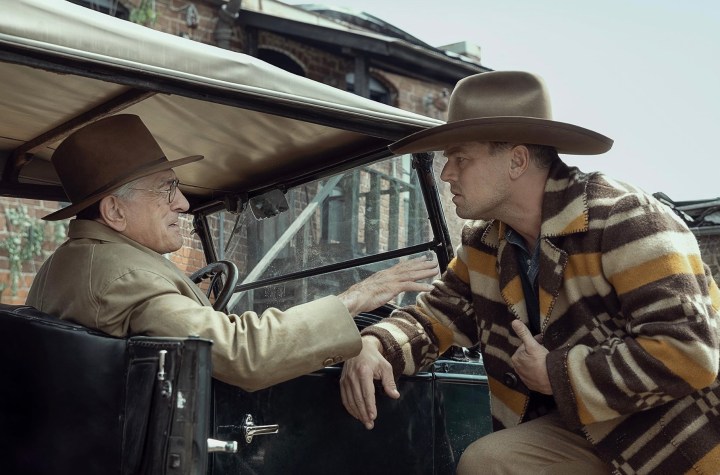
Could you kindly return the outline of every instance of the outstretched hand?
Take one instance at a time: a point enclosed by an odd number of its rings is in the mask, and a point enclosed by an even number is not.
[[[374,380],[380,380],[386,394],[394,399],[398,399],[400,395],[395,384],[392,367],[382,355],[380,348],[380,343],[375,337],[369,336],[362,337],[363,346],[359,355],[346,361],[343,367],[340,383],[342,401],[347,411],[354,417],[364,424],[367,429],[372,429],[377,415]]]
[[[419,281],[438,275],[439,271],[437,260],[434,257],[430,258],[424,257],[408,260],[376,273],[364,280],[353,285],[338,296],[346,306],[353,317],[361,312],[374,310],[388,302],[402,292],[419,292],[432,290],[432,285]]]
[[[520,346],[513,355],[511,359],[514,369],[525,385],[530,389],[541,393],[550,395],[553,394],[546,365],[546,359],[549,351],[534,338],[525,324],[519,320],[515,320],[511,323],[513,329],[522,342]]]

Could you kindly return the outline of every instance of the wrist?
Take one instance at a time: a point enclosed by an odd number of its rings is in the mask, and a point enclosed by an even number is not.
[[[337,296],[340,300],[345,306],[352,317],[356,316],[359,312],[358,307],[358,300],[357,293],[351,290],[347,290]]]
[[[362,335],[362,339],[363,347],[368,346],[376,349],[382,355],[384,349],[382,344],[378,338],[372,335]]]

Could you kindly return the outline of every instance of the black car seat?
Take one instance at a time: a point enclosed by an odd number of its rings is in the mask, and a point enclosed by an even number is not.
[[[42,313],[31,307],[0,305],[0,473],[29,475],[96,474],[201,474],[207,471],[207,440],[209,424],[211,374],[210,341],[194,338],[185,339],[140,337],[116,338]]]

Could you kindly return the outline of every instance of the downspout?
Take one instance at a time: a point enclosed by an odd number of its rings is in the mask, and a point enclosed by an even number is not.
[[[226,49],[230,49],[230,41],[235,23],[239,16],[242,0],[230,0],[220,7],[214,33],[214,37],[217,46]]]

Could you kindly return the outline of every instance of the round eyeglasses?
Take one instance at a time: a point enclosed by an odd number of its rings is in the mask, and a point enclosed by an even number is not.
[[[147,191],[159,194],[163,194],[167,193],[168,197],[168,204],[171,204],[175,198],[178,186],[180,183],[178,179],[175,179],[170,182],[169,188],[165,190],[161,190],[138,188],[131,188],[132,190],[141,191]]]

